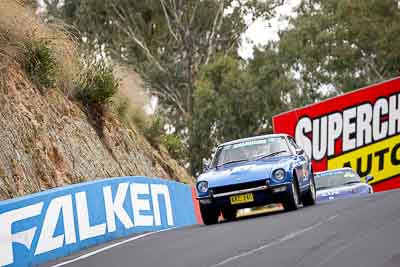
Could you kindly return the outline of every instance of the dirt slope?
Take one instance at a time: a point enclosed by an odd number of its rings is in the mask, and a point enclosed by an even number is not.
[[[1,70],[0,83],[0,200],[50,188],[97,178],[136,175],[141,175],[166,178],[191,183],[191,179],[184,168],[180,167],[177,162],[170,158],[167,152],[155,150],[137,130],[127,128],[111,115],[107,115],[102,126],[94,122],[93,118],[89,118],[78,104],[69,100],[63,93],[57,90],[51,90],[43,96],[17,65],[10,65]]]

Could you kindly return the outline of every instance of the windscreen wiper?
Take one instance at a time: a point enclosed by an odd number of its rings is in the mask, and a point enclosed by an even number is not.
[[[259,160],[265,158],[277,155],[281,153],[287,152],[286,150],[282,150],[280,151],[274,152],[267,154],[261,156],[254,160]]]
[[[247,159],[242,159],[238,160],[235,160],[223,163],[224,164],[217,165],[217,168],[227,164],[239,162],[248,161]]]

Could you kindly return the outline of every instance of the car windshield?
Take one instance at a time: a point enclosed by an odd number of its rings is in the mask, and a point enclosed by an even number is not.
[[[269,137],[261,139],[252,140],[226,145],[218,150],[215,157],[213,162],[212,167],[220,166],[231,163],[244,161],[259,160],[266,158],[285,155],[290,155],[290,151],[288,146],[284,137],[278,137]]]
[[[336,187],[353,183],[357,183],[361,182],[360,177],[355,172],[351,170],[346,170],[348,171],[337,171],[327,172],[315,175],[315,182],[317,190],[319,189],[323,189]]]

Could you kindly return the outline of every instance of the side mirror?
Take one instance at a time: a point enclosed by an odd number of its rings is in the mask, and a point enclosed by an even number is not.
[[[365,178],[365,182],[368,184],[370,182],[374,180],[374,177],[370,175],[367,175]]]
[[[304,152],[305,151],[301,148],[297,148],[296,150],[296,154],[298,155],[302,155]]]

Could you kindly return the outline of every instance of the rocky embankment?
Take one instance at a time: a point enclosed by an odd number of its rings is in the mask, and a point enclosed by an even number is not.
[[[140,175],[170,179],[191,183],[191,179],[185,170],[162,149],[155,150],[137,130],[124,126],[112,115],[106,115],[103,119],[88,115],[79,104],[71,101],[61,92],[57,90],[51,90],[45,94],[41,94],[20,68],[7,66],[9,67],[1,69],[0,84],[0,199],[5,199],[64,185],[100,178],[121,176]]]

